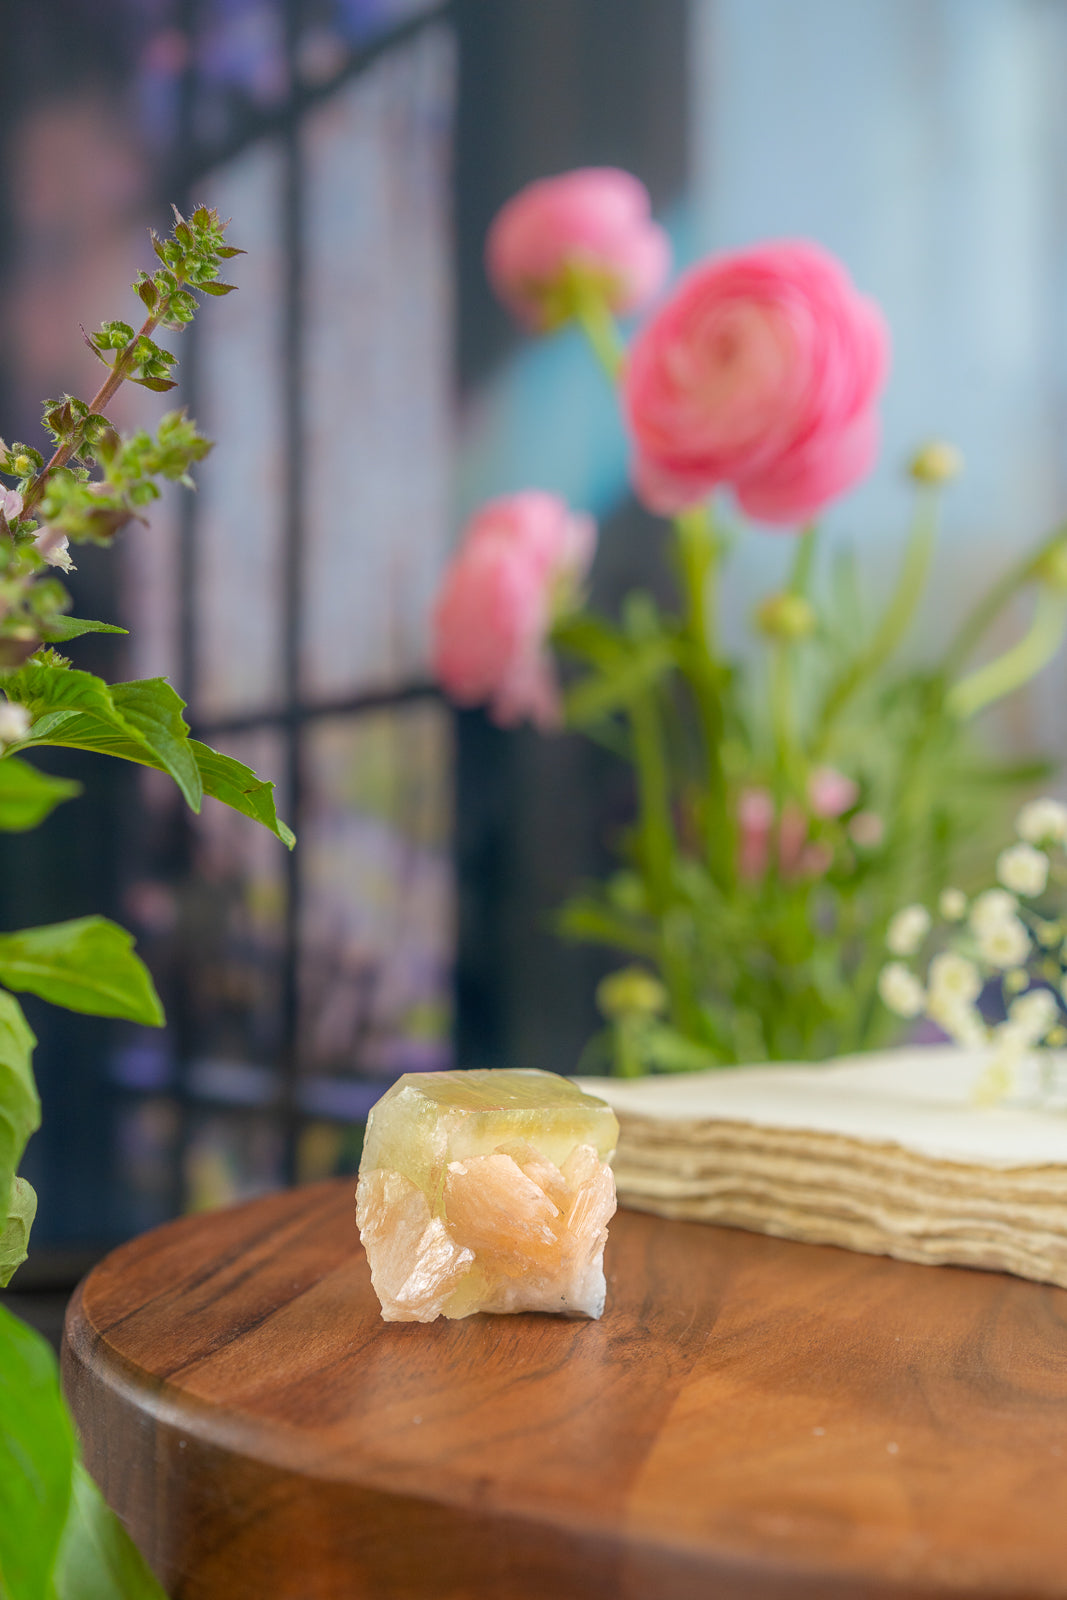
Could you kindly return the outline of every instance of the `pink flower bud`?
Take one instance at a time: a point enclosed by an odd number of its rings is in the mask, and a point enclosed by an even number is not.
[[[879,308],[856,291],[838,261],[813,243],[779,242],[712,258],[691,270],[635,342],[624,377],[624,405],[635,449],[633,473],[637,493],[651,509],[669,514],[701,501],[720,485],[730,485],[745,512],[768,523],[793,524],[803,522],[868,472],[876,452],[878,428],[874,407],[888,368],[888,335]]]
[[[558,688],[546,641],[556,612],[572,603],[595,550],[595,525],[591,517],[571,512],[562,500],[538,491],[528,491],[492,501],[474,517],[444,578],[434,610],[433,671],[448,694],[461,705],[488,703],[494,720],[508,727],[527,717],[540,727],[551,727],[559,721]]]
[[[646,306],[661,289],[670,269],[670,245],[664,230],[651,219],[649,196],[643,184],[628,172],[613,168],[585,168],[530,183],[502,207],[490,228],[486,248],[487,274],[497,295],[520,320],[537,329],[547,329],[566,319],[573,309],[566,302],[567,273],[582,275],[602,291],[612,311],[624,315]]]
[[[756,881],[765,874],[769,861],[771,836],[774,824],[774,804],[770,792],[764,788],[751,788],[742,791],[738,799],[737,812],[739,836],[738,873],[745,881]]]
[[[814,770],[809,780],[808,791],[811,808],[816,816],[828,819],[837,818],[854,806],[859,795],[859,787],[855,781],[833,768],[825,767]]]
[[[0,487],[0,513],[9,524],[21,519],[23,508],[23,497],[17,490]]]

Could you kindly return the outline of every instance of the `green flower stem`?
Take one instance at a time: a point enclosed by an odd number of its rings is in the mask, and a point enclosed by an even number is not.
[[[605,297],[588,285],[583,285],[575,294],[575,317],[584,332],[597,359],[608,377],[613,383],[617,381],[625,356],[625,346],[613,315],[608,307]]]
[[[778,637],[770,642],[769,661],[769,678],[771,721],[775,755],[775,797],[779,815],[790,786],[802,791],[805,778],[803,753],[794,728],[791,681],[798,641]],[[816,549],[817,529],[812,523],[798,537],[786,592],[804,598],[809,588]]]
[[[719,551],[707,505],[686,510],[674,518],[684,599],[682,664],[693,690],[705,743],[708,802],[704,822],[706,856],[713,875],[720,884],[728,884],[732,871],[731,825],[727,812],[722,756],[723,718],[720,691],[720,675],[714,648],[715,582]]]
[[[1017,689],[1034,677],[1059,651],[1067,626],[1067,592],[1043,586],[1039,590],[1032,624],[1022,640],[994,660],[955,684],[946,697],[946,706],[950,713],[962,720],[970,718],[980,710]]]
[[[991,625],[1020,590],[1035,579],[1046,559],[1067,540],[1067,525],[1061,525],[1054,530],[1035,551],[1026,555],[1007,572],[977,604],[962,624],[945,657],[942,668],[943,676],[952,678],[962,667]]]
[[[671,900],[674,850],[674,834],[670,803],[669,780],[658,715],[652,692],[646,691],[633,697],[629,706],[638,789],[640,856],[651,908],[658,917],[666,910]]]
[[[834,722],[854,695],[892,655],[907,633],[925,587],[938,530],[939,494],[932,486],[922,486],[918,492],[916,510],[897,585],[869,646],[849,666],[830,689],[820,715],[814,754],[821,755],[828,741]]]
[[[691,977],[683,950],[678,949],[669,925],[674,888],[675,833],[671,809],[669,780],[658,710],[652,690],[633,696],[629,708],[639,800],[639,855],[650,911],[660,926],[659,963],[669,998],[672,1021],[683,1031],[690,1032],[695,1027],[696,1012],[691,990]]]

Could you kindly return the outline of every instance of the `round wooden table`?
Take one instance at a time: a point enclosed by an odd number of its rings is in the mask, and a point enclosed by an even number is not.
[[[90,1467],[174,1597],[189,1600],[760,1600],[876,1600],[892,1596],[1067,1597],[1067,1292],[976,1270],[924,1267],[627,1212],[617,1214],[608,1243],[608,1309],[599,1324],[525,1315],[408,1326],[382,1323],[354,1226],[351,1179],[297,1190],[169,1225],[117,1249],[84,1282],[68,1313],[63,1373]]]

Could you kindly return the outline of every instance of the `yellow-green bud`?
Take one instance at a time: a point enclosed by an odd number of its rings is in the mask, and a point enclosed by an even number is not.
[[[1034,573],[1037,580],[1058,591],[1067,591],[1067,541],[1060,541],[1045,552],[1035,566]]]
[[[13,467],[16,474],[20,476],[27,476],[33,471],[33,463],[30,457],[24,453],[21,453],[13,459]]]
[[[601,1012],[609,1021],[628,1016],[654,1016],[666,1010],[668,998],[664,986],[652,974],[637,966],[629,966],[609,975],[601,981],[596,990],[596,1001]]]
[[[1007,993],[1018,994],[1029,987],[1029,976],[1025,969],[1017,968],[1006,972],[1004,979],[1004,986]]]
[[[963,454],[954,445],[941,441],[931,441],[917,451],[909,465],[909,473],[915,482],[927,485],[938,486],[954,480],[962,473],[964,466]]]
[[[758,606],[755,615],[755,622],[760,631],[769,638],[791,641],[807,638],[815,631],[817,620],[814,609],[803,596],[786,591],[767,596]]]

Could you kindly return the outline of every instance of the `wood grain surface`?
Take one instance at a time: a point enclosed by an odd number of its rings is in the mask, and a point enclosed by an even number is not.
[[[419,1325],[383,1324],[356,1236],[350,1179],[272,1196],[229,1211],[181,1220],[121,1247],[90,1273],[70,1306],[63,1371],[90,1467],[174,1597],[184,1600],[698,1600],[885,1600],[898,1596],[1067,1597],[1067,1291],[973,1270],[925,1267],[620,1211],[607,1250],[608,1308],[599,1324],[525,1315]]]

